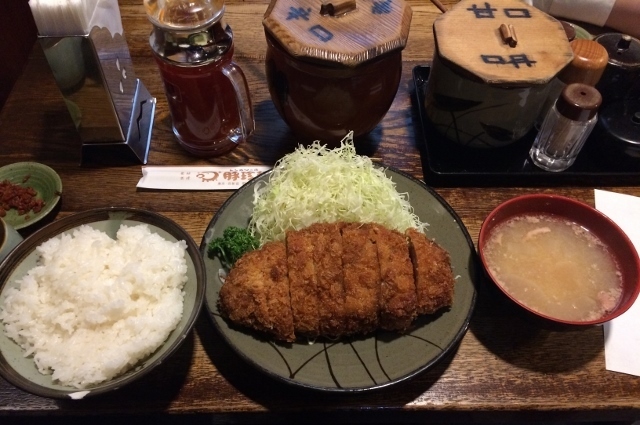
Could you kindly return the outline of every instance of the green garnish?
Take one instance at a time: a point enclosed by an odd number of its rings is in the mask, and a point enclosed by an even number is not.
[[[225,268],[230,269],[237,260],[245,253],[259,247],[259,241],[252,235],[248,229],[231,226],[225,229],[222,236],[213,240],[208,244],[207,253],[210,258],[218,257]]]

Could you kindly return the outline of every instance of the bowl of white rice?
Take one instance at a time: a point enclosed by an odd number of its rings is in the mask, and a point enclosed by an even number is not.
[[[42,228],[27,238],[0,263],[0,373],[7,381],[24,390],[45,397],[78,399],[115,390],[147,374],[174,353],[190,333],[203,303],[206,279],[203,261],[196,243],[182,227],[160,214],[133,208],[111,207],[91,210],[62,218]]]

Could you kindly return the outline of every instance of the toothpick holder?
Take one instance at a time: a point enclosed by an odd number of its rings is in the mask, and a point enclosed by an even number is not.
[[[156,99],[150,95],[143,83],[135,75],[127,44],[122,31],[112,31],[106,26],[94,25],[88,34],[57,37],[39,35],[38,39],[82,141],[81,158],[82,165],[91,164],[118,165],[147,162],[156,104]]]

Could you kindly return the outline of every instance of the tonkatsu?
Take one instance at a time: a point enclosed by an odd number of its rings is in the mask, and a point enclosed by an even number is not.
[[[220,291],[219,298],[219,305],[220,313],[236,324],[261,331],[278,340],[292,342],[297,338],[294,331],[289,285],[286,250],[284,242],[272,242],[264,245],[261,249],[248,252],[241,257],[230,271]]]
[[[364,335],[379,329],[402,332],[408,332],[418,315],[430,314],[452,307],[455,281],[448,252],[415,228],[402,233],[375,224],[349,223],[316,223],[302,230],[288,232],[284,241],[267,243],[260,249],[246,253],[231,269],[220,291],[219,303],[221,314],[236,324],[258,330],[279,341],[292,342],[299,337],[313,338],[324,337],[334,339],[350,335]]]
[[[432,240],[428,239],[424,235],[413,228],[408,228],[405,233],[408,237],[414,270],[417,299],[417,313],[422,315],[434,313],[443,306],[452,305],[454,292],[454,278],[450,264],[450,257],[448,252]]]

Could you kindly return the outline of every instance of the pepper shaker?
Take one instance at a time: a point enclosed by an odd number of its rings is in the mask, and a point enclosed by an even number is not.
[[[606,49],[596,41],[584,39],[575,39],[569,43],[574,54],[573,60],[549,83],[547,98],[542,107],[536,122],[536,128],[540,128],[549,110],[556,101],[562,91],[568,84],[575,83],[582,83],[595,87],[600,80],[607,66],[609,59],[609,55]]]
[[[588,136],[597,122],[597,111],[602,102],[602,97],[597,89],[586,84],[578,83],[566,85],[557,101],[548,112],[543,122],[540,130],[530,150],[530,156],[536,166],[547,171],[558,172],[566,170],[574,163]]]

